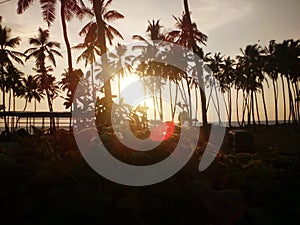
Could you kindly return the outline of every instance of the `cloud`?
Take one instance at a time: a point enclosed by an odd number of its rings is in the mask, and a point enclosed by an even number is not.
[[[248,1],[242,0],[229,0],[225,1],[215,0],[203,0],[197,1],[193,0],[195,1],[190,1],[190,9],[192,9],[192,17],[194,21],[202,27],[205,31],[209,31],[215,29],[219,27],[227,24],[233,21],[242,19],[244,17],[251,15],[253,12],[253,3]]]

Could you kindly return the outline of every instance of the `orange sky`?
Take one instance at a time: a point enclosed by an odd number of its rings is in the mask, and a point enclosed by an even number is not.
[[[274,39],[280,42],[284,39],[292,38],[295,39],[300,39],[300,15],[299,11],[300,7],[300,0],[196,0],[189,0],[190,8],[192,12],[192,20],[197,23],[198,28],[203,32],[208,35],[207,47],[203,48],[207,52],[220,52],[223,54],[234,56],[240,53],[239,48],[243,48],[248,44],[254,44],[258,42],[263,45],[267,44],[269,40]],[[131,38],[133,34],[139,34],[144,36],[148,20],[157,19],[161,19],[161,23],[166,31],[173,30],[175,21],[171,15],[181,16],[183,9],[183,0],[154,0],[150,1],[142,0],[114,0],[111,8],[120,11],[126,18],[112,24],[124,35],[125,41],[117,40],[115,41],[128,44],[132,42]],[[11,0],[0,5],[0,14],[3,18],[3,24],[9,26],[13,31],[13,35],[19,35],[22,39],[22,43],[18,50],[22,51],[28,48],[28,38],[34,35],[39,27],[47,28],[40,15],[40,7],[38,1],[22,15],[16,15],[16,6],[17,0]],[[81,29],[87,20],[81,22],[75,19],[67,26],[72,47],[73,46],[83,41],[78,34],[79,29]],[[59,16],[59,11],[56,21],[50,28],[52,39],[61,42],[61,52],[65,55],[65,48],[61,32],[61,26]],[[64,59],[58,61],[58,66],[55,72],[59,74],[67,67],[66,62],[66,56]],[[32,61],[26,64],[25,73],[31,73]],[[73,61],[75,61],[79,53],[74,51]],[[269,98],[272,98],[270,90]],[[62,102],[58,101],[58,105]]]

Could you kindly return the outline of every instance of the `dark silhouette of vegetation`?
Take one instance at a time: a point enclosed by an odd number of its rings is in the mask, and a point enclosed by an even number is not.
[[[49,30],[38,28],[37,36],[29,38],[30,48],[23,53],[16,51],[22,39],[11,36],[11,29],[3,25],[0,16],[0,90],[2,95],[0,109],[4,124],[4,130],[0,137],[0,195],[1,221],[11,224],[204,224],[227,225],[280,224],[295,225],[299,215],[300,162],[298,129],[300,122],[300,40],[287,39],[280,42],[271,39],[267,47],[252,42],[241,49],[240,54],[234,57],[216,53],[205,53],[201,46],[206,45],[208,38],[192,20],[187,0],[183,0],[183,16],[173,16],[175,25],[173,30],[164,27],[159,19],[149,20],[144,35],[133,35],[133,39],[140,42],[130,49],[125,45],[115,42],[115,38],[123,39],[121,33],[109,23],[125,17],[120,13],[110,9],[113,0],[39,0],[43,19],[49,27],[55,21],[58,4],[63,36],[66,47],[67,66],[60,78],[53,72],[58,57],[63,57],[59,43],[51,40]],[[198,144],[189,162],[174,176],[158,184],[146,187],[129,187],[110,182],[92,171],[79,152],[72,129],[73,121],[75,129],[81,128],[88,132],[92,124],[96,123],[98,135],[109,153],[120,161],[137,166],[151,165],[168,157],[177,147],[183,127],[190,129],[201,125]],[[221,149],[208,169],[200,173],[197,169],[207,146],[213,144],[208,141],[210,124],[216,122],[222,125],[222,116],[229,122]],[[145,139],[162,133],[162,142],[153,150],[142,152],[131,149],[120,142],[121,134],[115,130],[128,123],[136,138]],[[34,112],[43,100],[47,102],[49,110],[50,130],[33,126],[17,130],[22,114],[37,114],[25,111],[34,103]],[[122,81],[136,75],[141,79],[144,97],[150,96],[150,101],[145,100],[137,105],[129,105],[121,93]],[[60,130],[53,115],[57,115],[52,104],[59,95],[64,99],[63,106],[72,112],[78,110],[87,114],[87,118],[70,118],[70,131]],[[82,19],[89,15],[92,20],[77,31],[83,40],[71,48],[67,26],[72,17]],[[237,126],[251,136],[251,152],[243,151],[244,143],[240,143],[240,152],[232,150],[233,142],[228,134]],[[32,0],[17,0],[17,14],[22,14],[36,1]],[[171,133],[158,131],[157,119],[173,126]],[[33,74],[26,74],[21,66],[30,59],[34,60]],[[74,66],[72,61],[75,56],[78,67],[82,64],[91,71],[85,73]],[[16,112],[17,101],[22,99],[24,103],[23,112]],[[207,115],[212,111],[216,111],[217,121],[209,120]],[[92,137],[85,150],[89,153],[96,137]],[[179,66],[167,64],[175,55]],[[189,150],[191,141],[187,136],[184,150]],[[170,99],[169,105],[163,103],[166,92]],[[274,110],[275,125],[271,124],[271,110]],[[186,48],[188,53],[178,51],[177,45]],[[69,118],[71,113],[64,111],[60,117]],[[108,51],[108,45],[114,45],[114,51]],[[266,98],[269,90],[274,98]],[[222,104],[226,110],[222,115]],[[118,94],[118,102],[113,101]]]
[[[10,74],[8,74],[8,69],[13,67],[13,61],[17,62],[19,64],[23,64],[22,57],[25,56],[21,53],[14,50],[20,43],[21,39],[18,37],[11,38],[11,29],[7,27],[3,27],[1,21],[2,23],[2,17],[0,17],[0,56],[1,76],[1,80],[2,102],[2,108],[5,113],[6,109],[6,98],[5,94],[9,88],[7,89],[10,76]],[[9,127],[8,122],[6,116],[4,116],[4,120],[5,130],[6,134],[9,134]]]
[[[116,53],[104,54],[107,50],[107,42],[112,45],[114,37],[122,38],[121,34],[107,22],[125,17],[116,11],[107,9],[113,1],[91,1],[93,14],[82,1],[71,2],[64,0],[61,4],[63,18],[68,21],[75,16],[81,18],[85,15],[95,15],[95,20],[88,23],[78,32],[85,39],[79,44],[72,48],[84,51],[77,57],[77,63],[84,60],[86,67],[91,66],[91,74],[87,77],[91,82],[93,100],[102,113],[96,118],[103,118],[101,124],[110,126],[110,110],[115,94],[120,95],[121,87],[121,81],[126,73],[137,73],[143,82],[145,96],[149,93],[153,100],[153,118],[159,117],[162,121],[168,118],[173,121],[177,118],[185,118],[190,125],[197,124],[199,111],[202,117],[201,123],[207,126],[207,111],[216,110],[221,124],[220,105],[224,102],[229,127],[233,126],[231,121],[235,116],[239,126],[255,126],[264,123],[268,126],[270,113],[267,104],[271,104],[270,100],[265,98],[265,93],[271,83],[273,91],[275,125],[279,125],[278,101],[281,96],[283,100],[283,123],[294,123],[295,130],[300,122],[299,91],[299,40],[284,40],[281,44],[272,39],[268,46],[264,47],[257,44],[247,45],[235,59],[217,53],[212,56],[205,54],[199,45],[207,42],[207,36],[199,31],[196,24],[192,23],[187,1],[184,1],[184,12],[182,17],[175,17],[175,31],[165,32],[159,20],[148,21],[148,25],[145,38],[140,35],[134,35],[133,39],[143,42],[140,46],[135,46],[133,50],[141,50],[142,54],[133,60],[133,56],[126,56],[127,48],[119,43],[116,47]],[[25,52],[26,60],[33,57],[36,59],[35,75],[26,76],[21,70],[13,65],[12,61],[23,64],[22,58],[24,54],[13,50],[21,42],[20,38],[10,38],[10,29],[1,25],[1,71],[2,111],[15,111],[16,98],[25,98],[24,111],[30,101],[39,102],[46,96],[49,111],[53,111],[53,99],[57,96],[58,84],[66,91],[66,101],[64,105],[72,111],[72,105],[76,88],[80,79],[85,76],[78,70],[74,70],[71,61],[67,35],[64,35],[68,54],[68,68],[65,72],[61,81],[56,82],[56,77],[52,75],[52,67],[46,64],[47,60],[56,66],[54,55],[63,56],[55,48],[60,47],[59,43],[49,41],[49,31],[40,29],[38,38],[30,38],[30,44],[36,45]],[[175,43],[191,50],[204,61],[194,60],[194,67],[190,68],[189,59],[182,55],[182,61],[186,60],[185,68],[193,72],[181,71],[174,67],[157,62],[149,56],[155,52],[157,58],[166,59],[176,53],[171,49],[160,51],[164,41]],[[56,1],[42,1],[41,4],[43,17],[49,26],[55,20],[55,13]],[[118,77],[117,81],[118,91],[111,90],[111,78],[101,84],[113,69],[118,67],[124,68],[115,73]],[[163,93],[167,87],[170,98],[170,117],[165,116],[163,100]],[[33,0],[19,0],[17,13],[22,13],[32,4]],[[199,76],[203,64],[211,70],[212,74],[206,77]],[[9,133],[9,118],[4,117],[5,132]],[[149,120],[149,110],[143,114],[143,121]],[[97,57],[101,57],[101,65],[97,67]],[[223,99],[215,98],[219,90]],[[144,100],[143,109],[150,109]],[[66,27],[63,25],[63,33],[66,34]],[[261,103],[264,111],[259,111]],[[278,89],[281,82],[282,92]],[[209,94],[205,96],[205,88]],[[123,99],[119,95],[119,103]],[[11,128],[15,122],[13,118]],[[201,110],[198,109],[201,101]],[[237,112],[232,112],[235,107]]]
[[[58,87],[56,81],[55,83],[56,78],[51,73],[53,70],[51,66],[46,66],[46,59],[48,59],[55,67],[56,65],[55,55],[62,57],[61,53],[55,49],[60,48],[60,44],[49,40],[50,39],[49,30],[42,30],[40,27],[38,31],[38,36],[34,38],[30,38],[30,44],[36,47],[29,48],[25,51],[26,59],[27,60],[31,58],[35,58],[36,62],[36,69],[35,69],[37,73],[36,78],[40,90],[46,93],[47,101],[50,112],[53,112],[53,100],[57,97]],[[51,122],[50,129],[55,130],[55,123],[54,118],[51,118]]]

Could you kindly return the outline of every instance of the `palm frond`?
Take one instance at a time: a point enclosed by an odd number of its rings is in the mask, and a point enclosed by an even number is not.
[[[17,5],[17,14],[21,14],[28,9],[31,4],[32,6],[32,4],[34,0],[18,0]]]
[[[123,41],[123,38],[119,31],[117,30],[113,27],[109,25],[107,25],[107,29],[114,35],[122,39]]]
[[[40,46],[42,44],[38,38],[30,38],[29,41],[30,44],[36,46]]]
[[[16,38],[12,38],[7,41],[6,44],[7,47],[15,48],[16,46],[20,44],[21,38],[19,37],[14,37]]]
[[[109,7],[110,4],[111,6],[112,0],[106,0],[108,1],[104,4],[103,8],[106,9]]]
[[[63,55],[58,51],[54,49],[50,49],[48,52],[50,55],[50,51],[53,55],[53,53],[58,56],[63,57]]]
[[[103,15],[103,18],[109,22],[112,21],[119,19],[123,19],[124,17],[125,16],[115,10],[111,10],[109,11]]]
[[[92,21],[88,23],[80,30],[79,35],[82,36],[87,34],[89,30],[93,23],[94,23],[96,22]]]
[[[56,16],[55,13],[55,7],[57,3],[57,0],[40,0],[40,2],[42,10],[42,16],[45,22],[47,22],[48,26],[50,26],[54,21]]]
[[[51,41],[49,42],[44,46],[51,48],[56,47],[56,48],[60,48],[60,43]]]

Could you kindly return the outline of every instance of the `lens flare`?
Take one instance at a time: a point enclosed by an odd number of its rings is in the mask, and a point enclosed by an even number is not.
[[[169,139],[173,134],[175,129],[175,125],[174,122],[170,121],[168,121],[164,123],[161,123],[153,128],[149,137],[152,141],[161,142]]]

